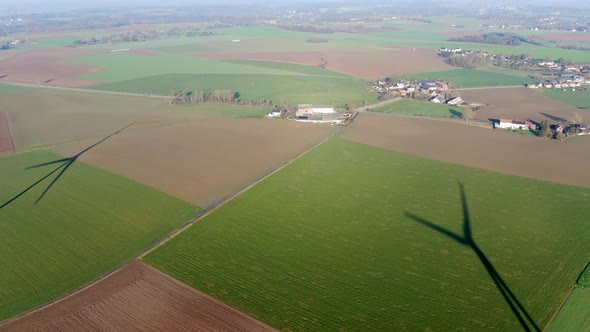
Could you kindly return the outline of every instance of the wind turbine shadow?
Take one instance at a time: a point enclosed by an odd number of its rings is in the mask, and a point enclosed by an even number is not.
[[[52,165],[59,164],[57,167],[25,189],[1,205],[0,204],[0,209],[4,208],[19,198],[39,184],[59,171],[57,175],[44,190],[34,203],[37,204],[50,190],[65,173],[78,159],[81,155],[102,143],[111,137],[120,133],[134,124],[136,122],[133,122],[112,133],[105,137],[71,157],[56,160],[27,167],[26,170],[36,168]]]
[[[463,235],[456,234],[427,220],[410,213],[406,212],[406,216],[434,230],[451,238],[459,243],[472,249],[486,269],[486,270],[510,308],[525,331],[541,331],[535,321],[528,313],[524,307],[505,282],[484,253],[478,246],[473,238],[471,228],[471,223],[464,186],[460,182],[459,185],[463,214]]]

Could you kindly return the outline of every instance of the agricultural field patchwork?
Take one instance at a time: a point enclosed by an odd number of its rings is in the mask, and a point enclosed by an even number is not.
[[[155,241],[192,218],[200,208],[130,180],[79,162],[74,159],[63,160],[62,156],[45,151],[38,151],[0,157],[0,253],[0,285],[0,320],[4,319],[44,303],[75,289],[112,270],[141,251]]]
[[[355,120],[354,125],[348,128],[341,136],[347,139],[357,142],[425,158],[449,162],[506,174],[590,188],[590,173],[587,169],[587,155],[578,151],[590,150],[590,136],[577,137],[561,142],[514,134],[504,130],[493,130],[489,124],[485,127],[474,126],[461,122],[435,121],[424,119],[396,117],[374,112],[360,114]],[[543,163],[532,164],[524,161],[543,160]],[[562,161],[569,160],[568,164]]]
[[[533,81],[529,78],[518,76],[495,72],[483,71],[472,69],[454,69],[454,70],[420,73],[408,75],[402,75],[401,77],[406,79],[413,80],[436,79],[441,79],[453,83],[455,88],[475,88],[484,87],[507,86],[520,86]]]
[[[458,117],[462,116],[464,110],[460,107],[423,102],[411,100],[401,100],[375,109],[376,112],[392,113],[414,115],[418,115],[442,117]]]
[[[367,86],[364,81],[350,77],[340,77],[300,75],[265,75],[251,74],[235,75],[217,74],[205,75],[183,74],[166,74],[157,76],[146,77],[139,79],[119,82],[96,86],[95,89],[102,90],[167,95],[173,90],[208,91],[216,89],[228,89],[239,92],[243,101],[271,100],[275,103],[282,104],[296,104],[303,103],[330,104],[341,107],[348,103],[361,104],[364,100],[368,103],[376,102],[378,95],[365,90]]]
[[[529,119],[539,122],[547,120],[551,123],[559,122],[564,123],[573,115],[577,113],[581,116],[582,120],[586,122],[590,121],[590,111],[579,109],[569,104],[565,103],[565,98],[561,100],[557,100],[541,93],[535,90],[522,87],[516,88],[484,89],[456,91],[455,94],[470,102],[486,104],[476,111],[476,118],[482,120],[486,121],[491,118],[502,118],[519,120],[523,121]]]
[[[574,289],[569,298],[552,323],[548,331],[552,332],[567,331],[586,331],[590,330],[590,289],[578,287]]]
[[[436,329],[442,325],[461,330],[487,329],[509,331],[520,329],[519,324],[478,258],[470,248],[419,221],[420,218],[461,238],[463,216],[458,181],[465,185],[473,239],[541,329],[546,325],[590,258],[590,243],[584,240],[590,236],[590,190],[510,176],[409,156],[335,138],[327,142],[226,205],[143,259],[174,277],[279,329],[288,330],[336,330],[344,326],[351,330]]]
[[[559,89],[541,89],[540,92],[544,95],[551,98],[573,106],[581,110],[580,113],[585,113],[590,112],[590,90],[579,90],[573,91],[570,89],[565,90]]]

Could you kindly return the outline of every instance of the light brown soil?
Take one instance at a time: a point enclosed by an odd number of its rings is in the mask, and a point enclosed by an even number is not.
[[[121,270],[92,286],[74,295],[38,311],[12,321],[0,327],[0,331],[180,331],[275,331],[270,327],[194,289],[139,261],[134,261]]]
[[[388,76],[421,72],[443,70],[453,68],[448,65],[432,50],[416,48],[398,48],[393,49],[365,51],[320,51],[314,52],[310,51],[300,52],[231,52],[195,53],[191,55],[219,59],[242,59],[287,62],[316,66],[320,64],[323,57],[327,62],[326,69],[362,78],[371,79],[383,78]]]
[[[449,162],[502,173],[585,187],[590,187],[590,173],[588,169],[590,162],[590,136],[572,138],[562,142],[515,134],[499,129],[494,130],[472,126],[465,124],[423,119],[403,118],[380,114],[365,113],[358,116],[352,126],[343,133],[342,137],[353,141],[427,158]]]
[[[572,113],[576,113],[580,114],[585,122],[590,122],[590,112],[585,112],[574,107],[547,97],[536,90],[524,88],[483,89],[456,91],[455,94],[470,102],[483,103],[487,105],[476,112],[477,119],[486,120],[490,118],[502,118],[518,120],[524,120],[531,119],[539,122],[547,119],[550,123],[565,122]]]
[[[127,131],[112,138],[84,154],[80,160],[125,176],[148,185],[202,207],[206,207],[238,191],[296,156],[325,138],[336,129],[330,126],[298,123],[284,120],[260,119],[239,119],[213,117],[187,124],[139,129]],[[89,142],[60,146],[57,151],[65,155],[73,155],[82,150]]]
[[[7,118],[5,113],[0,110],[0,156],[14,153],[15,152],[13,143]]]
[[[48,48],[20,53],[14,53],[11,57],[4,59],[0,63],[0,76],[3,80],[13,82],[60,86],[71,87],[86,87],[102,83],[98,82],[77,80],[70,77],[91,73],[102,70],[100,68],[69,62],[72,58],[82,56],[94,54],[98,52],[104,52],[99,50],[91,50],[83,48],[57,47],[55,48]]]
[[[571,42],[590,42],[590,33],[586,32],[565,32],[561,33],[556,33],[542,34],[534,35],[534,37],[541,38],[548,40],[558,41]]]
[[[143,56],[157,56],[161,54],[161,53],[156,51],[145,49],[132,49],[128,51],[125,52],[131,54]]]
[[[129,96],[46,89],[28,89],[23,92],[7,94],[3,94],[0,100],[0,105],[8,118],[16,150],[21,151],[35,147],[55,144],[92,137],[102,137],[130,123],[135,122],[134,127],[191,121],[201,117],[198,112],[190,109],[171,105],[164,99],[148,98],[141,96]]]

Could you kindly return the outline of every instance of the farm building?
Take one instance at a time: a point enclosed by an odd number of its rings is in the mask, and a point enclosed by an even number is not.
[[[269,112],[267,116],[270,117],[281,117],[282,111],[280,109],[276,108],[274,109],[270,112]]]
[[[307,121],[321,123],[341,123],[345,120],[340,114],[336,112],[332,106],[322,106],[305,104],[297,105],[296,116],[297,121]]]
[[[448,105],[457,106],[463,104],[464,101],[463,100],[461,97],[456,97],[451,99],[446,102]]]
[[[332,106],[323,106],[307,104],[301,104],[297,106],[296,115],[297,118],[304,117],[309,117],[327,114],[336,114],[336,112]]]
[[[510,129],[521,129],[525,130],[536,129],[536,125],[532,122],[528,120],[526,121],[522,121],[506,119],[493,119],[492,122],[495,128]]]

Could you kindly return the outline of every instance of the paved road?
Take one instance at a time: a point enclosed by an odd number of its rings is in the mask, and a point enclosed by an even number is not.
[[[136,96],[164,99],[170,99],[170,96],[147,94],[135,93],[123,92],[109,91],[89,89],[80,88],[64,87],[39,84],[20,83],[4,81],[0,81],[0,83],[16,86],[24,87],[41,88],[57,90],[66,91],[86,92],[93,93],[109,94],[113,95]]]

